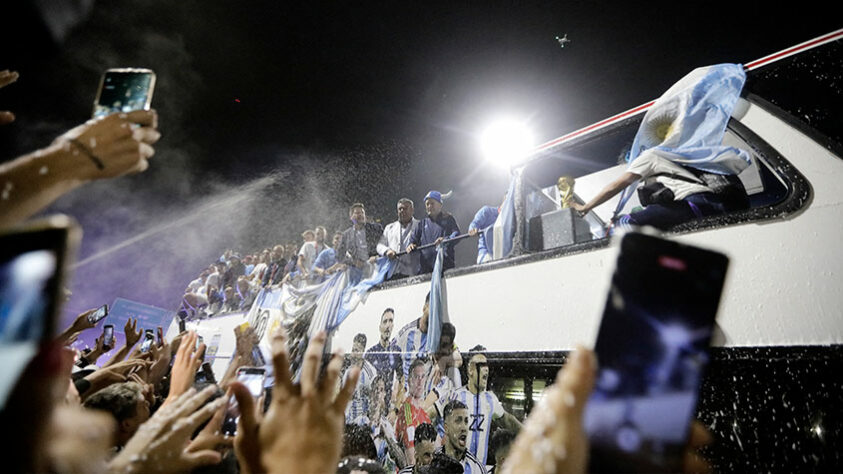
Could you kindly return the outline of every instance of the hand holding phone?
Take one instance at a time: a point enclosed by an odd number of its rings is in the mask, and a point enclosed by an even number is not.
[[[114,346],[114,326],[109,324],[104,326],[103,331],[103,348],[106,352],[111,350]]]
[[[258,400],[263,393],[264,380],[265,376],[265,369],[261,367],[241,367],[237,372],[237,381],[245,385],[249,390],[254,399]],[[231,435],[235,435],[237,430],[237,425],[240,415],[240,411],[235,397],[231,395],[223,422],[222,429],[223,434]]]
[[[153,331],[149,329],[145,331],[145,337],[140,349],[141,353],[148,353],[154,340],[155,338]]]
[[[591,445],[589,472],[675,472],[681,470],[682,453],[687,442],[692,418],[696,407],[699,387],[708,359],[708,349],[729,259],[722,254],[638,233],[624,235],[595,347],[599,366],[595,388],[586,408],[584,423]]]
[[[93,312],[88,315],[88,320],[91,325],[94,325],[107,316],[108,312],[108,306],[109,305],[105,304]]]

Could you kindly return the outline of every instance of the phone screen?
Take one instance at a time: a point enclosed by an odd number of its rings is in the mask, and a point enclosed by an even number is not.
[[[103,330],[104,338],[103,346],[108,350],[113,349],[114,342],[114,338],[113,325],[105,325]]]
[[[108,312],[108,308],[107,303],[96,310],[96,311],[88,315],[88,319],[91,324],[95,324],[107,316]]]
[[[163,333],[162,327],[159,326],[157,329],[157,343],[159,346],[163,346],[164,342]]]
[[[141,352],[144,353],[148,352],[154,340],[154,335],[151,329],[145,332],[145,338],[141,346]]]
[[[102,77],[97,97],[95,101],[93,116],[99,117],[118,112],[126,112],[149,109],[155,82],[155,75],[153,71],[146,69],[126,68],[124,69],[110,69],[105,72]]]
[[[699,384],[708,361],[708,349],[728,263],[727,257],[718,253],[642,234],[631,233],[624,236],[595,347],[599,366],[595,388],[586,408],[584,423],[591,445],[589,472],[617,471],[630,472],[664,472],[681,470],[681,459],[697,404]]]
[[[237,370],[237,381],[245,385],[256,400],[262,395],[264,382],[265,372],[264,368],[254,367],[244,367]],[[237,425],[240,415],[239,407],[235,397],[231,395],[224,419],[222,429],[224,434],[232,435],[236,434]]]
[[[0,231],[0,358],[3,362],[2,376],[0,376],[0,410],[4,406],[8,395],[34,355],[38,353],[40,344],[54,339],[59,309],[62,300],[60,296],[67,264],[72,260],[78,240],[78,227],[66,217],[52,217],[23,225],[17,228]]]

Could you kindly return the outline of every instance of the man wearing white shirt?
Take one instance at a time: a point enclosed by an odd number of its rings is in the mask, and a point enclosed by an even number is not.
[[[397,208],[398,220],[387,225],[384,230],[377,247],[378,254],[393,259],[398,258],[398,264],[390,279],[396,279],[414,275],[418,272],[420,253],[415,251],[398,257],[397,254],[406,250],[414,233],[419,221],[413,217],[414,211],[413,201],[407,198],[403,198],[398,201]]]
[[[325,241],[327,230],[322,226],[316,226],[314,233],[314,240],[305,242],[299,251],[297,258],[297,267],[302,275],[307,278],[311,282],[315,281],[310,274],[313,265],[318,255],[326,248]]]

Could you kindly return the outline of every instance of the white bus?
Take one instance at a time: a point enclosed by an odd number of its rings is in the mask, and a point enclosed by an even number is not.
[[[701,389],[697,417],[711,429],[716,441],[706,452],[717,471],[764,472],[841,471],[841,407],[843,403],[843,295],[843,252],[838,250],[843,234],[843,153],[843,30],[839,30],[745,65],[748,78],[723,142],[750,151],[754,164],[740,175],[752,202],[748,210],[686,223],[667,231],[668,238],[722,252],[731,260],[719,311],[710,364]],[[516,199],[517,226],[513,255],[500,261],[445,271],[449,319],[456,326],[456,343],[463,352],[477,345],[484,346],[490,369],[490,386],[509,412],[522,419],[528,414],[575,344],[593,345],[616,255],[601,230],[615,206],[617,196],[586,217],[588,225],[572,226],[561,218],[555,187],[558,176],[574,175],[576,195],[583,203],[625,170],[626,164],[599,168],[606,156],[623,156],[651,102],[548,142],[514,170],[519,177]],[[370,292],[366,301],[342,324],[333,337],[333,344],[350,350],[355,334],[364,333],[370,346],[379,339],[379,320],[385,308],[395,309],[395,335],[401,327],[419,317],[430,286],[430,275],[387,282]],[[228,329],[244,319],[238,314],[237,321],[209,320],[198,325],[226,326],[217,356],[224,360],[231,343]],[[562,222],[571,227],[563,231],[557,227]]]
[[[843,251],[837,250],[843,237],[843,47],[843,29],[747,64],[747,82],[723,142],[751,151],[754,164],[741,175],[753,205],[749,210],[684,224],[667,233],[669,238],[725,253],[732,259],[718,315],[711,362],[703,385],[697,415],[713,432],[717,441],[708,451],[717,471],[825,471],[841,464],[841,407],[843,403]],[[559,209],[554,187],[560,175],[574,175],[577,198],[584,202],[627,168],[624,164],[595,171],[581,165],[591,157],[619,156],[629,146],[651,102],[544,144],[518,168],[521,178],[516,201],[518,226],[514,255],[504,260],[445,272],[450,320],[457,328],[456,342],[462,351],[482,344],[490,363],[492,388],[509,411],[519,417],[526,416],[575,344],[592,345],[598,328],[615,256],[597,226],[565,232],[569,239],[554,237],[554,212]],[[395,330],[419,316],[430,284],[428,276],[383,284],[342,325],[333,340],[348,349],[355,334],[364,332],[371,343],[377,341],[379,316],[387,306],[395,310]],[[587,218],[593,224],[610,218],[617,196]]]

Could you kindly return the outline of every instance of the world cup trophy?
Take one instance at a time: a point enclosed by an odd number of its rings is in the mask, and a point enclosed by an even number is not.
[[[560,205],[563,210],[570,207],[573,200],[575,179],[571,176],[561,176],[557,182],[557,187],[560,198]]]

